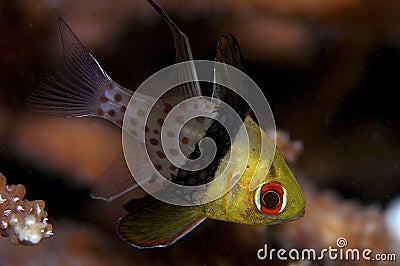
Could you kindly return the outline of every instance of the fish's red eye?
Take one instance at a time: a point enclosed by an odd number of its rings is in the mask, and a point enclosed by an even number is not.
[[[285,190],[279,182],[272,181],[261,185],[256,191],[255,198],[256,205],[258,209],[264,213],[269,214],[273,214],[282,212],[286,205],[286,195]]]

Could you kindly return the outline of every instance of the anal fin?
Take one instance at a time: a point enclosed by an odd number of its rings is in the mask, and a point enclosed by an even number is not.
[[[155,199],[150,196],[144,198],[139,200],[132,200],[124,207],[130,212],[118,221],[117,229],[118,235],[128,243],[135,247],[140,248],[168,247],[192,230],[203,221],[206,219],[200,206],[187,207],[177,206],[165,203]]]
[[[127,165],[124,157],[122,153],[116,157],[112,164],[100,178],[98,182],[95,185],[91,194],[91,197],[97,199],[101,199],[109,202],[121,196],[129,191],[138,187],[138,185],[135,180],[131,174]]]

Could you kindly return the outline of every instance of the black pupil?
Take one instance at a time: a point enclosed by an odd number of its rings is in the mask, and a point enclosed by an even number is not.
[[[272,208],[276,207],[279,203],[279,196],[276,192],[272,191],[267,191],[263,196],[263,201],[266,207],[268,208]]]

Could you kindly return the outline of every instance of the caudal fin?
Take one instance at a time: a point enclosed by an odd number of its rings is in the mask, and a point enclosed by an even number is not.
[[[77,37],[63,19],[59,17],[58,22],[63,46],[64,58],[63,68],[54,76],[48,78],[46,82],[41,83],[38,88],[34,90],[28,99],[27,107],[31,110],[52,115],[67,116],[71,117],[92,116],[97,115],[97,111],[100,106],[100,97],[105,89],[107,88],[107,84],[112,82],[110,78],[100,66],[96,60],[84,47]]]

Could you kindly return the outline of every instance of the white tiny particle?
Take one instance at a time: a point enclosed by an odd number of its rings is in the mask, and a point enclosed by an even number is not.
[[[8,227],[8,223],[4,221],[1,221],[1,225],[3,229],[6,229]]]
[[[17,208],[18,211],[24,211],[24,208],[20,205],[18,205]]]
[[[16,197],[12,198],[13,203],[14,202],[17,202],[19,199],[19,197]]]
[[[5,216],[6,216],[10,215],[11,211],[12,210],[5,210],[3,211],[4,215]]]
[[[40,204],[36,204],[36,213],[39,214],[41,213],[41,209],[39,205]]]
[[[7,199],[2,197],[4,196],[1,194],[0,195],[0,204],[3,204],[6,200],[7,202]]]

